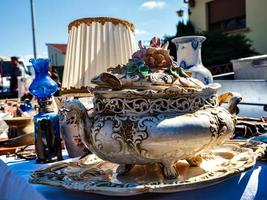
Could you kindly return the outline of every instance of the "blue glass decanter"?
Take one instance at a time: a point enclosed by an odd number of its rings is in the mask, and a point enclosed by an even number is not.
[[[37,98],[39,106],[39,110],[38,114],[34,116],[35,146],[37,157],[37,163],[44,163],[51,162],[57,160],[62,160],[61,145],[60,132],[59,119],[59,115],[53,112],[51,105],[52,104],[51,97],[54,93],[58,91],[58,87],[56,82],[51,79],[48,73],[49,59],[44,59],[40,58],[38,59],[30,59],[30,63],[31,62],[35,71],[35,78],[31,84],[29,88],[30,92]]]

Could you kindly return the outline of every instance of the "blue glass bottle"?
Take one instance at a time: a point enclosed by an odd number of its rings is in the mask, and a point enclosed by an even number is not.
[[[33,109],[32,105],[28,99],[26,101],[25,99],[22,103],[21,101],[20,108],[23,112],[25,112],[33,110]]]
[[[32,64],[35,71],[35,78],[31,84],[29,89],[32,94],[37,97],[38,102],[39,106],[39,110],[38,114],[34,116],[35,146],[37,157],[37,163],[42,163],[51,162],[57,160],[62,160],[61,147],[60,131],[59,122],[59,115],[53,112],[51,105],[52,104],[51,97],[58,89],[56,82],[51,79],[48,73],[49,59],[43,59],[31,59],[30,61]]]

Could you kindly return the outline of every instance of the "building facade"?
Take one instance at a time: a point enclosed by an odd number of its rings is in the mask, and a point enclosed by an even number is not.
[[[51,62],[51,65],[55,67],[63,67],[65,62],[65,58],[67,46],[67,44],[54,44],[48,43],[50,44],[46,44],[48,48],[48,55]]]
[[[267,14],[266,10],[267,6],[267,0],[189,0],[189,5],[190,13],[189,18],[192,23],[197,31],[222,31],[228,33],[243,33],[252,41],[254,49],[261,54],[267,54],[267,41],[265,36],[267,29]]]

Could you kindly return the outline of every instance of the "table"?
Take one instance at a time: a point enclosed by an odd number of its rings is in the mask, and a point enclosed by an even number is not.
[[[175,193],[157,194],[145,194],[129,197],[112,197],[88,193],[72,191],[66,189],[43,185],[33,184],[28,183],[28,179],[31,172],[47,165],[48,164],[35,164],[35,161],[15,160],[13,158],[6,158],[5,156],[1,156],[0,163],[0,200],[10,199],[15,200],[20,199],[42,200],[47,199],[60,200],[98,199],[118,199],[122,200],[125,199],[129,200],[136,199],[173,199],[200,200],[204,199],[207,200],[211,199],[222,200],[226,199],[229,200],[235,199],[250,200],[252,199],[259,200],[267,199],[267,162],[258,161],[255,167],[246,172],[242,173],[213,186],[195,190]]]

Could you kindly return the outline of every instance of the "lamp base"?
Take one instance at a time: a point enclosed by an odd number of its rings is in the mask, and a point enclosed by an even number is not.
[[[61,145],[60,131],[59,122],[59,115],[55,113],[51,112],[51,101],[48,99],[42,99],[38,101],[40,107],[39,112],[38,114],[34,116],[35,134],[35,148],[37,156],[37,163],[45,163],[57,161],[62,160]]]

